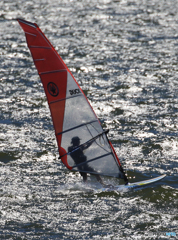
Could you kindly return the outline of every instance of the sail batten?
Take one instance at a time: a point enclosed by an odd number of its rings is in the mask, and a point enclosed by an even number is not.
[[[44,61],[46,59],[34,59],[34,61]]]
[[[98,122],[98,120],[92,120],[94,121],[87,122],[74,127],[66,130],[57,134],[57,135],[64,134],[65,133],[76,129],[87,125],[95,122]]]
[[[72,167],[72,169],[77,168],[86,164],[91,163],[89,162],[95,161],[99,159],[107,156],[112,154],[111,151],[110,153],[104,154],[98,157],[94,158],[82,163],[76,165]]]
[[[30,34],[28,35],[35,36],[36,38],[37,35],[27,32],[24,33],[26,34]]]
[[[60,72],[67,71],[66,69],[62,69],[60,70],[56,70],[44,72],[40,72],[39,75],[48,74]]]
[[[61,99],[59,99],[55,101],[50,102],[49,104],[51,104],[61,101],[63,101],[74,98],[81,96],[84,96],[81,94],[77,95],[79,96],[74,95],[76,96],[71,96]]]
[[[71,170],[105,176],[109,176],[127,179],[112,145],[107,136],[108,131],[104,131],[99,120],[84,93],[68,68],[52,45],[40,29],[37,24],[28,22],[18,18],[19,23],[24,31],[26,36],[27,44],[29,48],[36,67],[42,82],[49,106],[54,127],[60,158],[66,167]]]
[[[51,47],[39,46],[29,46],[29,48],[33,48],[46,49],[51,49]]]

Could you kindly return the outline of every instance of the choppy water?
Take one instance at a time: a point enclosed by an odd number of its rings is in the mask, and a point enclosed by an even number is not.
[[[0,117],[0,239],[167,239],[171,236],[175,239],[178,235],[178,133],[178,65],[177,61],[178,45],[178,2],[165,0],[124,0],[116,1],[102,0],[60,1],[54,0],[28,1],[18,0],[14,1],[6,0],[0,0],[0,104],[1,108]],[[59,161],[56,142],[50,115],[44,92],[25,41],[24,34],[17,22],[13,19],[17,17],[36,22],[48,37],[72,72],[85,92],[104,127],[110,129],[109,136],[131,181],[138,181],[166,173],[167,177],[162,181],[147,188],[143,188],[136,191],[96,192],[97,187],[94,179],[89,180],[89,189],[82,185],[80,176],[69,172]],[[119,181],[105,178],[106,182],[119,185]]]

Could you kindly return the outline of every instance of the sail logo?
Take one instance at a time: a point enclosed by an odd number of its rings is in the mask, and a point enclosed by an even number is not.
[[[56,84],[52,82],[49,82],[47,86],[47,87],[49,94],[53,96],[54,97],[58,96],[59,92],[59,90]]]
[[[80,90],[78,89],[72,89],[74,90],[69,90],[70,94],[71,95],[80,94]]]

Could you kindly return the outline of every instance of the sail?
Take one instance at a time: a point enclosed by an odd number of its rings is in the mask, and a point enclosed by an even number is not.
[[[63,61],[49,41],[35,23],[31,23],[21,19],[17,19],[25,33],[28,46],[30,50],[36,67],[42,82],[46,95],[51,113],[53,123],[59,150],[60,158],[67,168],[71,170],[115,177],[122,178],[127,182],[127,179],[117,156],[111,143],[107,137],[107,133],[103,130],[99,121],[85,95],[75,79]]]

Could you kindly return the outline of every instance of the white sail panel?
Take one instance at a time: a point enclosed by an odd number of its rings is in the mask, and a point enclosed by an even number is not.
[[[70,73],[68,71],[67,76],[67,85],[66,98],[80,94],[81,94],[81,91],[79,86],[74,79]]]

